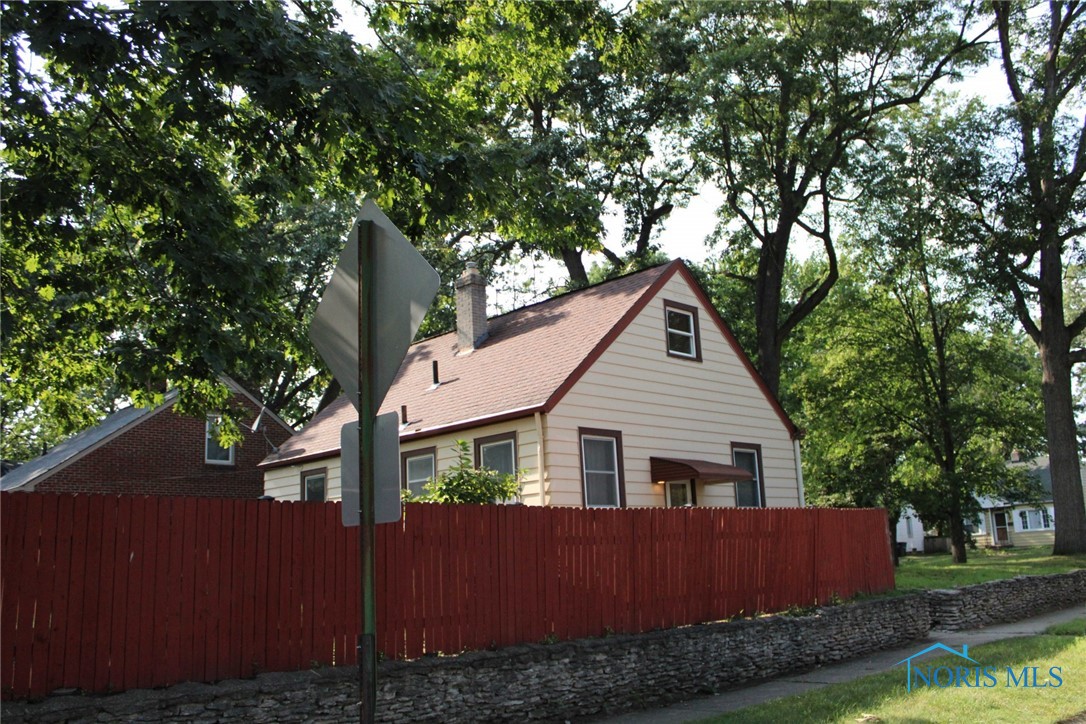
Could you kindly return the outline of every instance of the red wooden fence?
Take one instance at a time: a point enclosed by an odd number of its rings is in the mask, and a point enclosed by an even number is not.
[[[35,697],[69,686],[94,693],[250,676],[260,672],[354,663],[360,616],[358,535],[340,525],[339,505],[218,499],[5,493],[0,496],[0,648],[3,698]],[[411,504],[400,523],[377,526],[378,647],[386,657],[400,659],[545,640],[640,632],[769,611],[894,587],[886,523],[883,510],[715,509],[592,510],[514,506],[455,506]]]

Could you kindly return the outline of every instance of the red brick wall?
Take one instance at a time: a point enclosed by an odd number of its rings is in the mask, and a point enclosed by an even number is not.
[[[288,432],[265,416],[258,431],[252,434],[246,426],[256,419],[260,409],[245,397],[239,394],[234,400],[248,411],[242,419],[244,442],[235,447],[234,465],[213,465],[204,463],[205,419],[183,416],[167,409],[142,420],[133,427],[68,466],[40,481],[35,489],[42,492],[118,493],[148,495],[185,495],[219,497],[254,498],[263,495],[263,473],[255,466],[272,451],[264,435],[278,446],[290,436]]]

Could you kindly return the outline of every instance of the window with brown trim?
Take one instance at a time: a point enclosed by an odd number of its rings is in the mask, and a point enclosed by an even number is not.
[[[617,431],[586,428],[579,428],[583,496],[585,507],[626,507],[626,497],[621,432]]]
[[[752,473],[755,479],[748,481],[740,481],[735,483],[737,507],[765,507],[765,494],[761,448],[760,444],[733,442],[731,444],[734,465]]]
[[[668,300],[664,300],[665,335],[667,352],[669,356],[701,362],[702,357],[698,311],[697,307]]]
[[[301,485],[300,500],[307,502],[325,502],[327,497],[327,468],[321,468],[301,471]]]
[[[517,456],[516,431],[474,439],[475,463],[476,468],[485,468],[507,475],[517,475]]]
[[[401,453],[401,474],[402,486],[413,494],[421,494],[426,483],[433,479],[436,474],[436,446]]]

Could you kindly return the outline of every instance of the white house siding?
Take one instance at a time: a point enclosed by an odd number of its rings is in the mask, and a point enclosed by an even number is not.
[[[326,469],[326,488],[328,500],[339,500],[341,496],[340,475],[340,459],[338,455],[334,457],[316,460],[303,464],[265,470],[264,475],[264,494],[279,500],[297,501],[301,499],[301,476],[303,472],[315,471],[322,469]]]
[[[538,439],[534,419],[530,417],[503,423],[402,443],[400,447],[400,453],[435,447],[437,456],[436,465],[438,473],[447,469],[456,463],[455,440],[467,440],[474,456],[474,439],[513,432],[517,435],[516,448],[518,468],[526,472],[523,478],[523,499],[526,504],[539,504]],[[266,470],[264,475],[265,493],[280,500],[299,500],[301,489],[301,475],[303,471],[327,468],[327,500],[337,500],[341,498],[341,475],[340,456],[331,457],[302,464]]]
[[[760,444],[766,502],[770,506],[800,506],[795,456],[791,434],[768,400],[683,278],[676,274],[571,389],[547,417],[546,453],[552,505],[583,505],[578,428],[585,427],[621,431],[627,506],[663,506],[664,489],[650,480],[650,456],[689,458],[732,464],[731,442]],[[664,299],[697,307],[702,348],[702,362],[669,357],[665,346]],[[735,506],[735,492],[733,484],[699,484],[696,489],[697,505]]]

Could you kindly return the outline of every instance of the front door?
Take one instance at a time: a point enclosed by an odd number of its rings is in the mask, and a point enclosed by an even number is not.
[[[994,532],[994,546],[1002,546],[1009,545],[1009,539],[1008,524],[1009,526],[1008,513],[1002,510],[1000,511],[992,511]]]
[[[667,507],[693,507],[695,503],[692,487],[692,481],[670,481],[665,483],[666,501]]]

